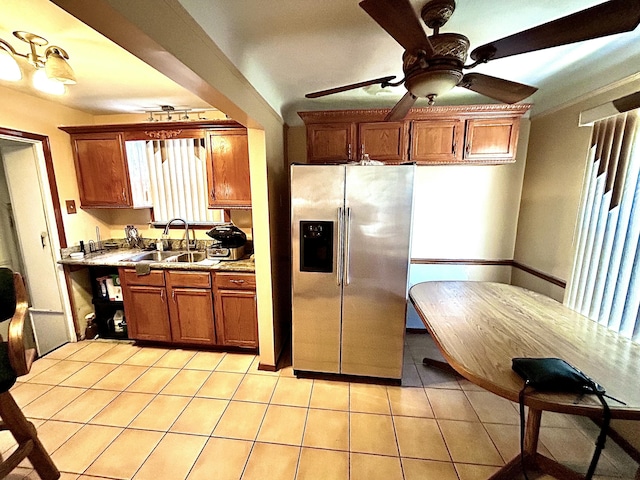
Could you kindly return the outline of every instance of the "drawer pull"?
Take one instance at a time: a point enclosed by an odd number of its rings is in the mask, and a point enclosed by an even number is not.
[[[243,280],[230,279],[229,281],[232,283],[237,284],[239,284],[240,285],[245,283],[245,281]]]

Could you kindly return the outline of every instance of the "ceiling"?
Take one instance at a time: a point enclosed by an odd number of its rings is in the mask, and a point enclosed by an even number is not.
[[[376,87],[355,90],[313,100],[304,98],[305,93],[389,75],[402,78],[402,48],[358,6],[358,0],[177,0],[288,124],[300,124],[296,112],[302,110],[391,107],[405,92],[403,87],[381,89]],[[170,104],[178,108],[207,108],[202,101],[46,0],[3,0],[0,22],[0,38],[8,41],[21,53],[28,47],[10,34],[14,30],[28,30],[67,50],[79,84],[68,87],[68,95],[53,100],[95,114],[139,112]],[[534,113],[545,110],[638,72],[640,61],[640,28],[632,32],[497,60],[475,68],[478,72],[536,86],[541,90],[525,101],[534,103]],[[599,0],[541,0],[526,3],[521,0],[457,0],[457,11],[441,31],[465,34],[475,47],[603,2]],[[461,88],[457,88],[438,100],[438,104],[465,104],[494,102],[488,98]],[[426,0],[410,0],[418,13]],[[39,96],[24,80],[18,87]],[[8,82],[0,81],[0,85],[15,88]],[[425,106],[420,99],[415,106]]]

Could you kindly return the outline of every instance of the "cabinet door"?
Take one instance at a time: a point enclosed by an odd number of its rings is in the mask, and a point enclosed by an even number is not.
[[[359,159],[366,153],[373,160],[383,161],[393,163],[406,161],[407,157],[407,125],[403,122],[376,122],[372,123],[361,123],[358,125],[360,146],[359,153]]]
[[[307,155],[309,163],[336,163],[347,162],[355,159],[356,155],[355,140],[355,124],[351,123],[333,123],[329,124],[311,124],[307,126]]]
[[[462,159],[463,145],[463,132],[464,122],[458,119],[451,119],[449,120],[424,120],[411,122],[411,143],[410,160],[419,163],[449,163],[456,162]]]
[[[464,158],[468,160],[492,162],[497,161],[500,163],[515,161],[515,153],[518,136],[519,126],[519,118],[507,117],[509,118],[481,119],[473,119],[467,121]]]
[[[247,132],[243,130],[221,130],[209,133],[209,141],[208,164],[207,168],[209,195],[209,208],[226,208],[235,207],[246,208],[251,206],[250,176]]]
[[[171,331],[169,321],[169,314],[166,291],[164,287],[146,286],[132,285],[134,286],[126,286],[123,290],[125,311],[128,327],[129,337],[137,340],[158,341],[166,342],[171,341]]]
[[[257,316],[256,295],[254,291],[238,290],[217,290],[215,303],[216,311],[216,319],[217,339],[219,344],[227,346],[232,346],[258,348]]]
[[[170,315],[172,338],[174,342],[197,344],[215,345],[216,341],[214,326],[214,314],[212,292],[211,288],[188,288],[178,287],[169,289],[170,295]]]
[[[123,137],[121,133],[98,133],[92,134],[72,135],[72,143],[81,204],[84,207],[128,207],[132,205],[127,171]]]

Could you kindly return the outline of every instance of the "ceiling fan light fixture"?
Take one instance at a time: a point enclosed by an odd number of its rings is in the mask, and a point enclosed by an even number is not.
[[[444,68],[440,69],[433,69],[419,72],[406,79],[405,85],[408,91],[417,97],[429,98],[434,96],[436,97],[446,93],[455,87],[459,83],[463,76],[461,70],[450,68]]]
[[[61,47],[51,46],[45,52],[46,59],[45,66],[45,71],[48,77],[64,84],[76,84],[76,78],[73,70],[67,62],[68,55]]]
[[[22,74],[18,64],[14,57],[15,51],[8,43],[0,39],[0,79],[8,81],[17,81],[22,78]]]

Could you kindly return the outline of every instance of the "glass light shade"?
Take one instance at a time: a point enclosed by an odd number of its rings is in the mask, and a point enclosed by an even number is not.
[[[446,68],[438,70],[430,70],[419,73],[412,76],[406,80],[405,85],[412,94],[417,97],[421,97],[438,96],[448,92],[456,86],[462,78],[462,72],[455,69]]]
[[[49,78],[46,73],[44,69],[39,69],[34,72],[33,78],[33,84],[35,88],[43,92],[55,95],[62,95],[65,93],[66,89],[64,84],[56,80]]]
[[[52,50],[47,56],[45,67],[45,72],[49,79],[56,80],[64,84],[75,84],[76,80],[74,72],[65,59],[58,51]]]
[[[17,81],[21,79],[22,75],[21,71],[17,62],[11,53],[1,46],[3,45],[0,43],[0,79],[10,81]]]

